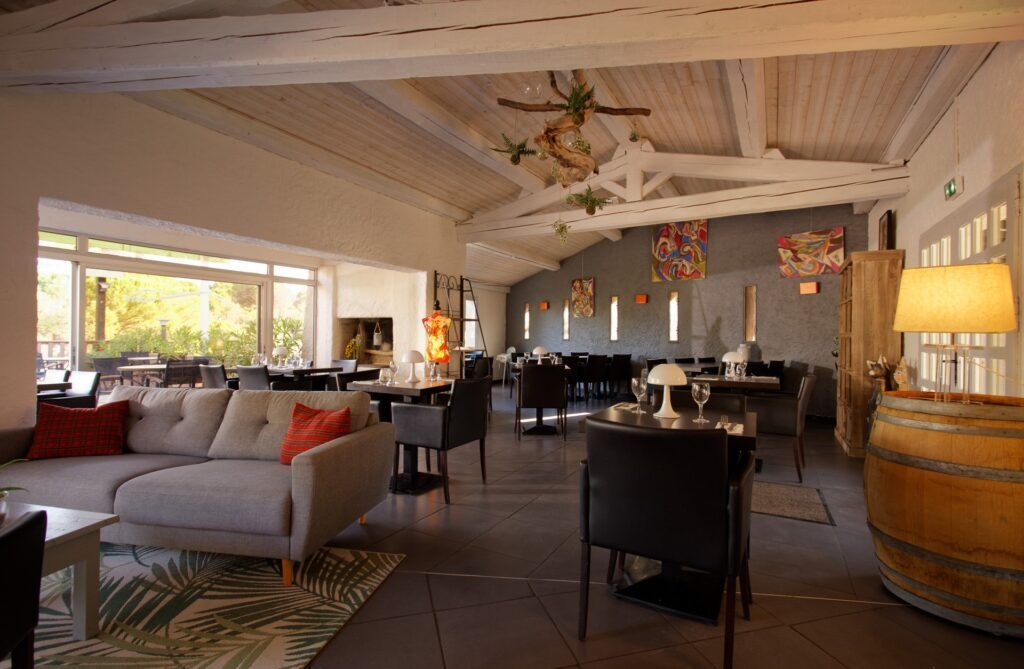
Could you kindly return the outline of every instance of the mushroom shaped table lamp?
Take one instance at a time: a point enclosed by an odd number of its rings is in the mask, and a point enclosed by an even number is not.
[[[721,361],[726,364],[726,369],[725,376],[729,378],[734,378],[737,374],[737,365],[744,362],[743,355],[736,351],[731,351],[724,354]]]
[[[402,363],[408,363],[410,367],[407,383],[416,383],[420,380],[416,374],[416,364],[424,362],[424,357],[422,353],[417,350],[411,350],[402,355]]]
[[[661,408],[652,415],[657,418],[677,418],[681,415],[673,409],[671,402],[670,387],[687,385],[687,377],[682,368],[675,364],[661,364],[654,367],[649,374],[647,379],[648,385],[663,385],[662,402]]]
[[[537,346],[532,350],[532,354],[538,356],[545,356],[550,352],[545,347],[541,346]]]
[[[283,366],[285,357],[289,354],[289,349],[283,346],[278,346],[273,349],[272,353],[277,362],[278,366]]]

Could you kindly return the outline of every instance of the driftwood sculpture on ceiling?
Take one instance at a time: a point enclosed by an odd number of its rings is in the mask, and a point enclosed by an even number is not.
[[[582,181],[599,171],[596,161],[589,153],[589,146],[576,140],[582,139],[581,127],[596,113],[614,115],[650,115],[651,111],[645,108],[623,108],[609,107],[597,104],[593,86],[589,85],[582,70],[573,70],[573,83],[568,94],[563,93],[558,86],[554,72],[548,71],[550,85],[553,91],[563,102],[528,103],[499,98],[496,102],[500,105],[528,112],[562,112],[561,116],[546,120],[544,130],[533,139],[536,145],[556,161],[555,177],[563,187]]]

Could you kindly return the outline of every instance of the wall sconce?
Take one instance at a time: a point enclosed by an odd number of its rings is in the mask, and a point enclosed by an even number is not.
[[[544,311],[549,309],[550,305],[551,304],[547,301],[540,301],[539,306],[540,310]]]
[[[820,291],[820,283],[816,281],[809,282],[802,282],[799,287],[801,296],[802,295],[818,294]]]
[[[648,304],[648,294],[637,294],[633,297],[636,304]]]

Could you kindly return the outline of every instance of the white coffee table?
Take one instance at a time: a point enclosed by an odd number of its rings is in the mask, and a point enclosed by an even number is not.
[[[47,524],[42,573],[47,575],[70,566],[73,570],[72,597],[73,636],[77,640],[84,640],[96,635],[99,627],[99,596],[100,532],[101,528],[119,521],[118,515],[20,503],[10,503],[7,523],[26,513],[39,510],[47,512]]]

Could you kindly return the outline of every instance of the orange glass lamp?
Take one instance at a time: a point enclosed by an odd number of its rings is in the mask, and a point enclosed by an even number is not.
[[[950,344],[925,345],[938,350],[936,369],[936,399],[948,401],[952,387],[956,382],[956,366],[963,358],[963,402],[969,401],[971,350],[979,347],[956,343],[956,335],[964,333],[1004,333],[1017,328],[1010,268],[1003,262],[907,269],[902,273],[893,328],[897,332],[927,332],[950,333]]]
[[[440,312],[439,305],[435,304],[435,308],[431,314],[421,320],[425,329],[427,338],[426,351],[426,361],[440,363],[447,363],[450,359],[450,352],[448,344],[448,333],[451,323],[451,319]]]

